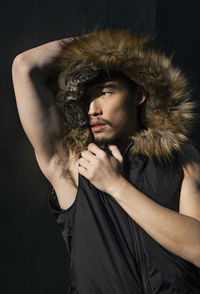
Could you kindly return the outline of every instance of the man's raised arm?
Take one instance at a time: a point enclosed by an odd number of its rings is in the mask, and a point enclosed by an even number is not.
[[[16,56],[13,62],[12,69],[12,76],[16,101],[20,119],[24,130],[33,147],[41,168],[44,172],[48,173],[48,166],[55,153],[55,149],[63,135],[63,119],[58,110],[55,103],[55,98],[53,93],[45,83],[46,75],[46,69],[51,63],[53,58],[58,55],[60,49],[59,44],[59,39],[45,44],[26,51]],[[64,40],[73,40],[71,38]]]

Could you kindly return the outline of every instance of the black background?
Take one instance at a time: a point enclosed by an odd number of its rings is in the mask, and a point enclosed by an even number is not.
[[[133,27],[139,31],[156,33],[163,49],[169,54],[174,53],[174,62],[187,72],[194,90],[194,96],[198,101],[200,92],[199,85],[200,78],[199,59],[200,46],[199,35],[199,14],[200,2],[196,0],[191,1],[183,0],[117,0],[71,1],[67,0],[49,1],[34,0],[30,2],[26,1],[8,1],[1,3],[0,29],[1,37],[0,79],[1,97],[1,134],[0,138],[1,158],[1,196],[0,201],[1,205],[0,222],[1,233],[0,238],[0,292],[4,294],[18,293],[41,294],[66,293],[68,277],[67,268],[67,259],[64,242],[56,223],[48,209],[47,204],[48,183],[40,171],[34,155],[33,148],[26,137],[19,120],[12,83],[11,73],[12,63],[15,56],[24,51],[50,41],[87,32],[97,26],[102,27],[106,26],[113,27]],[[199,147],[198,124],[193,137]]]

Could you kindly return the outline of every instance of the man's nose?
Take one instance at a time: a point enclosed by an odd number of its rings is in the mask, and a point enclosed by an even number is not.
[[[90,115],[96,116],[102,114],[102,111],[100,103],[98,100],[98,98],[95,99],[91,101],[89,106],[88,115],[92,116]]]

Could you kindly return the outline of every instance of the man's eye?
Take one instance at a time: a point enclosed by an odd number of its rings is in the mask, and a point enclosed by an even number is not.
[[[104,91],[106,92],[101,92],[102,95],[106,96],[111,94],[113,93],[109,92]]]

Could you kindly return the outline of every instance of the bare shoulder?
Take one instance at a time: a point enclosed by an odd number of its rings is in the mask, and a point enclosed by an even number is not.
[[[200,221],[200,155],[198,151],[193,145],[189,144],[187,144],[184,148],[184,157],[183,164],[184,178],[182,184],[180,196],[180,201],[179,212],[192,217]]]
[[[190,144],[185,144],[182,149],[183,155],[181,162],[182,160],[182,165],[184,172],[185,177],[194,176],[198,178],[199,176],[200,178],[200,154],[196,147],[194,145]]]

